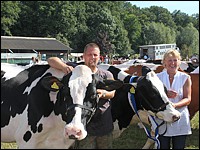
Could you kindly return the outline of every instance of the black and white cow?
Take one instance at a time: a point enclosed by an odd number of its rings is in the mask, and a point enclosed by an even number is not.
[[[136,121],[137,116],[135,110],[138,111],[138,114],[152,115],[157,117],[167,122],[172,122],[177,121],[180,117],[180,113],[172,105],[169,101],[167,97],[165,88],[163,84],[156,75],[154,71],[151,71],[148,67],[144,66],[142,69],[143,74],[140,77],[136,76],[132,76],[117,68],[113,66],[107,65],[99,65],[100,68],[109,70],[113,75],[115,79],[119,79],[125,83],[130,83],[124,85],[115,91],[115,98],[111,99],[112,105],[112,111],[113,121],[117,120],[120,130],[128,127],[128,125],[133,124],[133,121]],[[148,139],[147,143],[145,144],[145,148],[149,148],[149,146],[155,142],[150,140],[152,139]],[[134,94],[134,98],[135,104],[132,100]],[[148,118],[148,116],[145,116],[144,119]]]
[[[96,76],[92,74],[91,69],[84,65],[80,65],[74,68],[74,69],[70,74],[66,75],[62,72],[53,68],[48,65],[20,66],[3,63],[1,65],[1,142],[16,142],[19,148],[68,148],[73,143],[73,139],[81,140],[85,138],[87,134],[85,130],[85,126],[92,116],[97,105],[98,99],[96,88],[103,88],[107,90],[112,90],[116,89],[122,85],[122,81],[118,81],[110,80],[100,81]]]
[[[131,119],[134,113],[135,114],[133,111],[131,100],[129,93],[134,92],[135,100],[137,105],[137,109],[139,110],[144,109],[150,113],[151,114],[167,122],[171,122],[176,121],[180,118],[180,114],[172,105],[168,99],[164,85],[159,79],[155,73],[155,72],[150,70],[149,68],[145,66],[142,68],[143,72],[143,75],[139,77],[137,76],[132,76],[121,70],[120,69],[113,66],[107,65],[99,65],[100,68],[109,70],[113,74],[114,78],[114,79],[123,81],[125,83],[130,83],[128,84],[123,84],[123,86],[116,90],[116,92],[115,96],[112,101],[112,105],[113,111],[116,110],[116,112],[119,116],[119,113],[125,113],[125,109],[128,111],[127,106],[128,108],[128,104],[132,113],[128,112],[127,114],[129,114]],[[117,101],[119,101],[122,103],[117,103]],[[124,111],[119,111],[120,109]],[[122,107],[124,104],[124,108]],[[124,119],[122,120],[126,120],[128,119]],[[121,118],[124,118],[124,114],[123,117]],[[122,127],[124,126],[123,124]]]

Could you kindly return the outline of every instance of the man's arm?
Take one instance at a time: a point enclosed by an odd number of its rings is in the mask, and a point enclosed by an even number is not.
[[[107,91],[103,89],[97,89],[97,92],[100,98],[105,99],[109,99],[113,98],[115,94],[115,90],[111,91]]]
[[[69,66],[63,62],[60,58],[56,57],[51,57],[47,59],[48,64],[52,67],[58,69],[62,71],[66,74],[70,73],[73,69],[73,67],[71,66]]]
[[[115,90],[111,91],[109,91],[102,89],[97,89],[97,92],[100,98],[105,99],[112,99],[115,95]],[[109,71],[106,71],[106,75],[107,77],[105,78],[109,79],[113,79],[114,80],[113,74]]]

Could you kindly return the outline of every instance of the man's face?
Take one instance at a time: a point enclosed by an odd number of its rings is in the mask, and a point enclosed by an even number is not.
[[[88,47],[87,50],[83,55],[84,61],[86,66],[87,65],[89,67],[96,67],[99,61],[100,57],[100,52],[99,48],[95,47]]]

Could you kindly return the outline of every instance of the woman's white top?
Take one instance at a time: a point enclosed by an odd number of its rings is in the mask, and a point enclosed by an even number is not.
[[[167,131],[166,128],[166,124],[162,125],[159,129],[159,134],[163,134],[166,129],[166,134],[165,132],[164,136],[170,136],[185,135],[192,134],[191,130],[189,114],[188,107],[186,106],[180,108],[176,108],[181,114],[180,119],[177,121],[173,123],[167,123]],[[187,79],[191,77],[188,74],[178,71],[175,75],[172,83],[170,87],[170,85],[169,76],[166,70],[163,71],[157,74],[158,78],[162,81],[165,86],[166,86],[167,90],[175,90],[178,94],[178,96],[174,98],[169,98],[170,101],[174,103],[176,103],[183,99],[183,87]]]

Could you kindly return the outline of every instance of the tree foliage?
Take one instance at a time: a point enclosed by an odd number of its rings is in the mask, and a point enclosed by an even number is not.
[[[21,10],[19,1],[1,1],[1,35],[12,35],[12,32],[11,34],[10,28],[15,25],[15,24],[18,20],[19,18],[19,14]]]
[[[168,44],[171,43],[175,43],[176,38],[176,34],[174,30],[166,26],[162,23],[157,23],[153,22],[146,26],[145,32],[144,30],[145,36],[146,37],[145,40],[147,45],[154,44],[160,44],[164,43]]]
[[[194,27],[192,23],[189,24],[185,27],[181,29],[177,37],[177,44],[181,50],[181,55],[182,53],[183,58],[189,57],[196,53],[197,54],[199,54],[199,34],[198,30]]]
[[[1,35],[46,37],[54,37],[73,48],[78,52],[82,52],[85,44],[92,41],[99,42],[102,48],[101,51],[103,55],[108,53],[121,55],[134,54],[138,53],[138,46],[148,44],[153,44],[176,43],[181,50],[184,57],[188,54],[198,53],[199,45],[199,14],[194,14],[190,16],[178,10],[171,13],[165,8],[156,6],[152,6],[149,8],[143,8],[141,9],[135,5],[131,5],[131,2],[119,1],[1,1]]]

